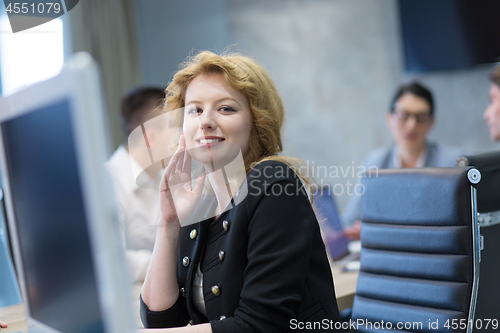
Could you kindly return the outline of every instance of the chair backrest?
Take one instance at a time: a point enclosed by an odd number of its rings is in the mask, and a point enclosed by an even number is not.
[[[480,213],[484,213],[500,211],[500,151],[493,152],[476,155],[466,156],[459,158],[457,164],[459,166],[473,166],[481,172],[482,181],[477,184],[477,211]]]
[[[498,282],[500,274],[500,265],[499,261],[500,247],[500,151],[483,154],[463,157],[458,160],[458,165],[469,166],[473,166],[481,172],[481,182],[476,186],[477,192],[478,222],[479,222],[481,234],[483,238],[484,248],[481,254],[481,262],[480,267],[481,273],[476,310],[476,318],[484,322],[490,319],[495,319],[500,320],[500,283]],[[496,332],[490,325],[488,329],[482,328],[481,332]]]
[[[352,321],[360,324],[364,322],[369,324],[357,326],[359,331],[368,331],[379,328],[429,332],[470,332],[469,320],[473,319],[477,292],[479,253],[479,239],[475,208],[475,191],[469,179],[475,182],[479,175],[477,169],[453,168],[390,169],[367,172],[362,181],[365,191],[362,200],[362,213],[360,270],[352,312]]]

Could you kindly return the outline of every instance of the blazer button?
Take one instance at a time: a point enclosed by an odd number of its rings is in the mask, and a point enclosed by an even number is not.
[[[212,293],[216,296],[219,296],[220,294],[220,289],[218,285],[216,285],[211,288]]]
[[[191,239],[195,239],[196,238],[198,233],[196,229],[193,229],[192,231],[191,229],[190,236]]]
[[[221,315],[223,316],[220,316],[219,320],[221,321],[227,318],[225,317],[227,316]]]
[[[225,252],[221,250],[220,252],[219,250],[219,258],[221,262],[223,260],[225,256]]]
[[[229,221],[226,221],[226,220],[222,222],[223,229],[226,231],[230,230],[229,229]]]
[[[189,265],[190,261],[189,257],[187,256],[185,256],[182,261],[183,265],[186,267]]]
[[[180,291],[181,295],[184,297],[186,297],[185,288],[181,288]]]

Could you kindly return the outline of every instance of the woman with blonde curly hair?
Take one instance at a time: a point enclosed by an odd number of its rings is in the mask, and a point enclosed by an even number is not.
[[[168,88],[165,107],[168,112],[180,112],[179,124],[183,130],[176,153],[167,166],[160,185],[161,213],[153,255],[141,294],[141,317],[145,326],[151,328],[184,327],[180,330],[200,332],[283,332],[292,329],[301,331],[307,328],[318,331],[335,329],[335,323],[340,321],[334,290],[332,275],[317,221],[308,196],[308,178],[301,174],[296,159],[277,155],[282,151],[281,131],[284,119],[284,107],[280,96],[271,78],[257,62],[245,56],[231,54],[219,55],[205,51],[192,58],[177,72]],[[194,182],[191,169],[192,160],[199,162],[205,171]]]

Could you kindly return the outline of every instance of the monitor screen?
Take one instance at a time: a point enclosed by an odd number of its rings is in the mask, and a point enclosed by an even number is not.
[[[418,72],[441,70],[447,70],[471,67],[478,64],[492,63],[500,61],[500,45],[498,41],[500,37],[500,1],[496,0],[471,1],[467,0],[399,0],[399,9],[406,70]]]
[[[16,276],[14,272],[13,262],[8,240],[8,231],[4,219],[4,215],[0,213],[0,289],[0,308],[21,303],[21,298]],[[3,199],[0,199],[0,212],[2,209]],[[0,189],[0,196],[2,196],[2,192]]]
[[[12,205],[17,224],[17,234],[31,316],[35,319],[62,332],[93,333],[104,332],[104,325],[101,314],[94,263],[92,257],[90,240],[75,147],[75,137],[72,131],[71,105],[70,100],[66,99],[43,107],[1,124],[12,198]]]

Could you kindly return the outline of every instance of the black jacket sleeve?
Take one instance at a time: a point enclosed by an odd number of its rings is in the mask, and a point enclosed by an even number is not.
[[[248,264],[244,273],[244,284],[240,297],[239,307],[235,310],[234,317],[210,322],[214,333],[250,332],[284,332],[290,330],[290,319],[296,318],[304,291],[312,248],[314,225],[317,221],[301,181],[295,173],[282,163],[266,164],[262,167],[252,170],[248,178],[247,216],[249,221],[248,228]]]
[[[188,312],[185,302],[185,300],[180,294],[176,302],[173,306],[168,309],[161,311],[151,311],[144,302],[141,295],[140,298],[140,314],[141,320],[145,328],[154,328],[177,327],[186,326],[190,320]]]

